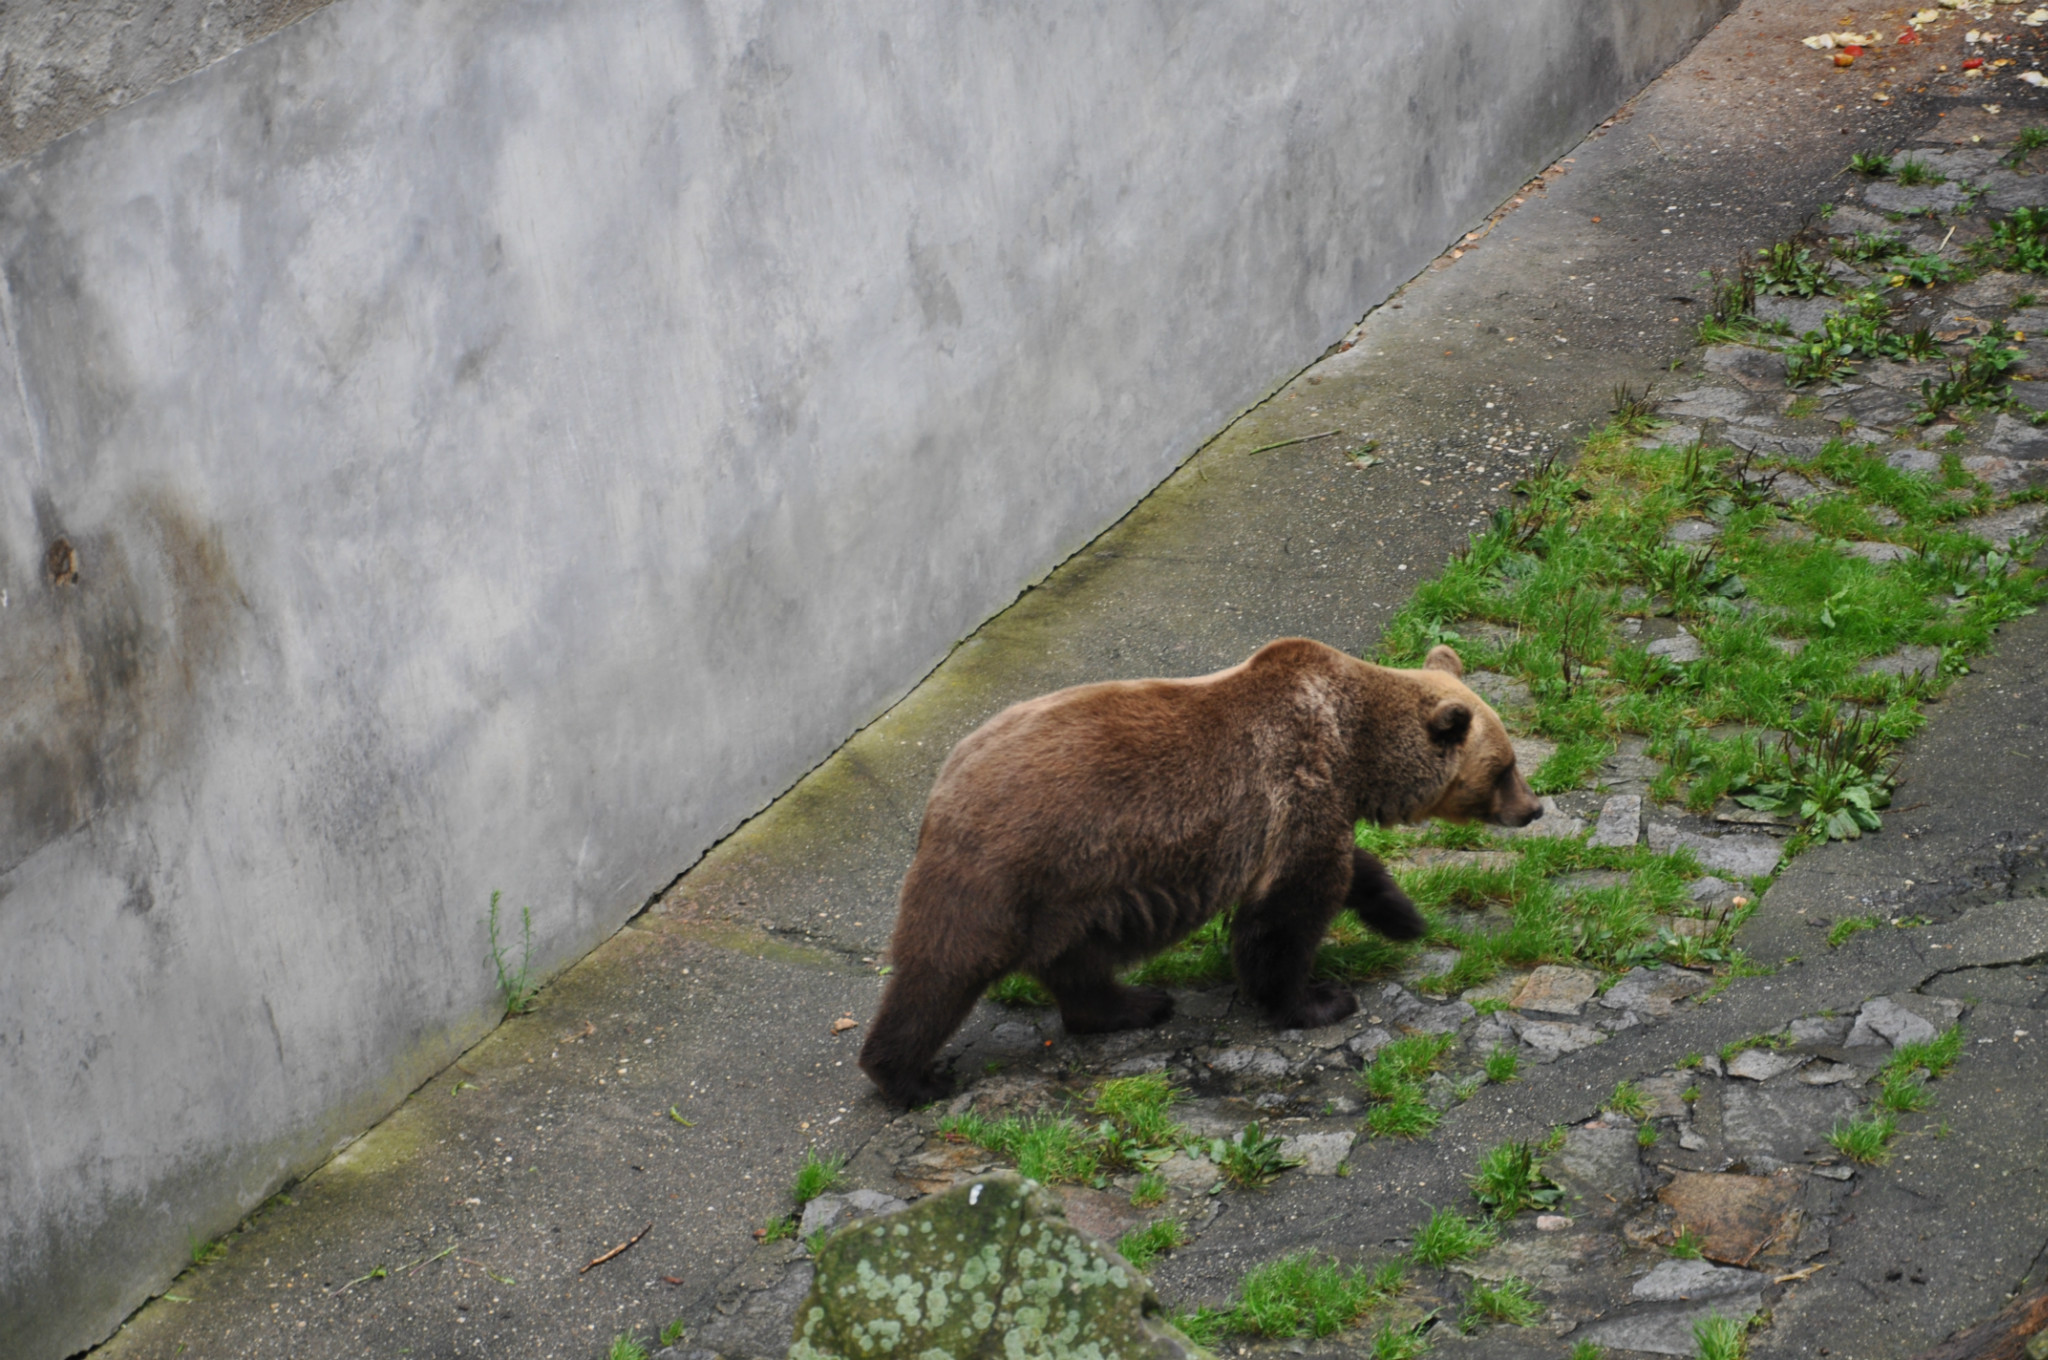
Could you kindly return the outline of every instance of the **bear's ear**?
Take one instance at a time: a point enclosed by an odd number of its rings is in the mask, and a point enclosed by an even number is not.
[[[1445,672],[1452,676],[1461,678],[1464,672],[1461,660],[1455,651],[1447,645],[1439,644],[1431,649],[1425,660],[1424,668]]]
[[[1461,741],[1469,730],[1473,715],[1471,709],[1463,703],[1455,701],[1445,701],[1433,712],[1427,722],[1428,730],[1435,741],[1447,745]]]

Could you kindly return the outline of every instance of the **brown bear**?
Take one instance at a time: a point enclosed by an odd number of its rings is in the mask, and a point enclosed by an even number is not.
[[[1314,953],[1330,921],[1347,906],[1367,925],[1396,940],[1420,938],[1426,924],[1377,859],[1354,847],[1355,822],[1406,823],[1434,817],[1521,827],[1541,815],[1497,713],[1462,683],[1459,657],[1439,645],[1420,670],[1383,669],[1306,638],[1275,640],[1241,664],[1204,677],[1091,683],[1012,705],[960,741],[932,788],[890,945],[895,966],[859,1061],[889,1100],[915,1106],[947,1092],[931,1063],[988,985],[1013,970],[1036,976],[1055,997],[1069,1034],[1096,1033],[1154,1025],[1170,1017],[1174,1002],[1164,989],[1119,985],[1116,972],[1174,943],[1233,903],[1232,956],[1241,990],[1281,1027],[1319,1028],[1356,1010],[1349,988],[1309,978]]]

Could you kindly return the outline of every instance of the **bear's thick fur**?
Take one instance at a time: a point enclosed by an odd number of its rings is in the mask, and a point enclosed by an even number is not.
[[[1395,939],[1418,939],[1425,923],[1380,863],[1353,845],[1356,820],[1403,824],[1433,817],[1521,826],[1541,815],[1496,712],[1461,682],[1462,665],[1449,647],[1434,648],[1422,670],[1383,669],[1308,639],[1280,639],[1239,665],[1205,677],[1093,683],[1010,706],[957,744],[937,777],[902,894],[891,947],[894,968],[859,1062],[890,1100],[912,1106],[946,1093],[931,1063],[988,985],[1013,970],[1033,974],[1054,994],[1070,1034],[1157,1025],[1174,1005],[1163,989],[1119,985],[1116,971],[1165,948],[1233,903],[1232,956],[1242,991],[1283,1027],[1316,1028],[1357,1008],[1348,988],[1308,977],[1314,952],[1332,918],[1348,906],[1369,926]]]

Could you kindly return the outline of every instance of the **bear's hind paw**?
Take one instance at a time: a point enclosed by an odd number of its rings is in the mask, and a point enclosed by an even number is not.
[[[1333,1024],[1358,1010],[1357,996],[1348,988],[1338,983],[1325,981],[1307,984],[1293,1005],[1275,1018],[1284,1028],[1315,1029]]]

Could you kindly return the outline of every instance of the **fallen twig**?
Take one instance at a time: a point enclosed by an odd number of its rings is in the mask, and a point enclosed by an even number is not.
[[[1255,455],[1284,447],[1329,437],[1343,433],[1341,429],[1333,429],[1316,434],[1307,435],[1275,442],[1247,451],[1247,456]]]
[[[646,1227],[626,1241],[596,1257],[581,1268],[578,1273],[582,1274],[621,1255],[646,1236],[653,1226],[651,1221]]]
[[[1831,1263],[1821,1262],[1796,1271],[1779,1275],[1774,1277],[1774,1283],[1780,1284],[1801,1281],[1807,1279],[1820,1270],[1826,1268]]]

